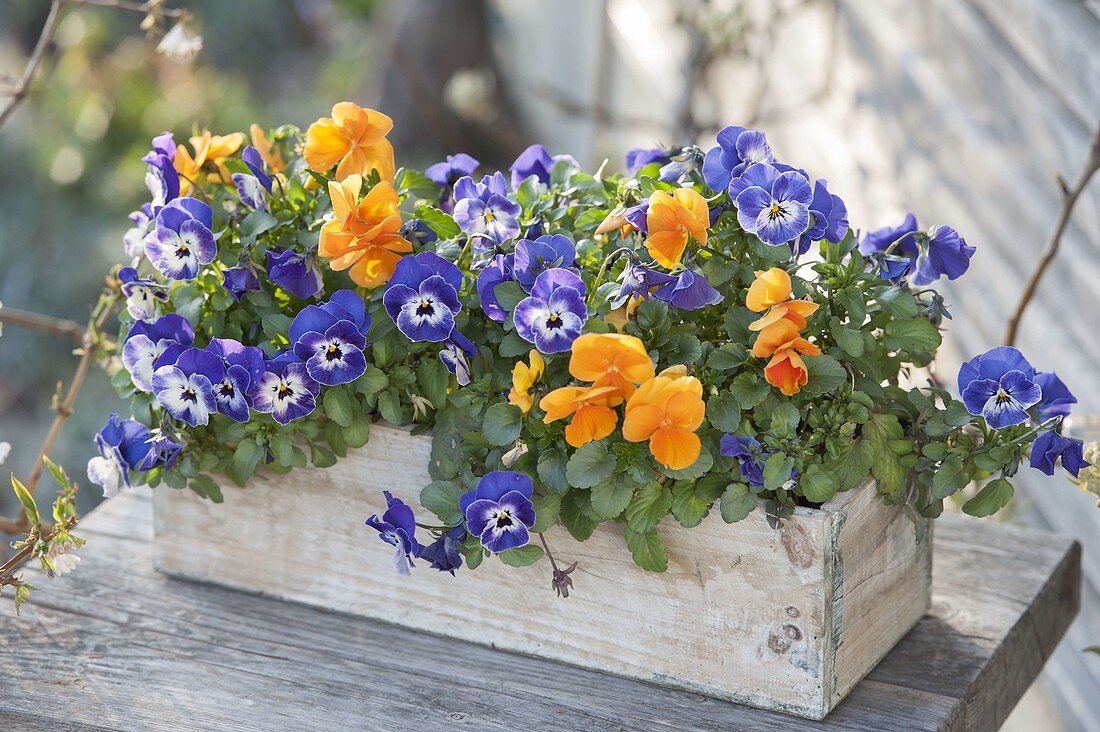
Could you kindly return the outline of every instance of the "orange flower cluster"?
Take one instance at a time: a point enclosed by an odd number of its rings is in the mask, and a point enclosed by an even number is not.
[[[648,230],[647,248],[653,259],[669,270],[679,265],[690,236],[701,246],[705,246],[708,238],[709,212],[706,199],[692,188],[678,188],[670,194],[664,191],[657,190],[650,196],[646,222]]]
[[[808,382],[808,374],[802,355],[820,355],[818,347],[801,336],[802,329],[806,327],[807,318],[820,307],[811,301],[791,299],[792,292],[790,275],[783,269],[773,268],[767,271],[759,271],[746,296],[746,305],[751,311],[766,314],[749,325],[750,330],[760,331],[751,353],[758,358],[771,358],[765,368],[765,377],[768,383],[778,388],[786,396],[797,394]]]
[[[183,144],[178,145],[173,161],[173,165],[180,176],[180,195],[185,196],[189,194],[194,184],[202,182],[201,176],[203,167],[208,163],[212,164],[216,171],[209,174],[206,180],[219,181],[227,185],[232,184],[232,177],[225,164],[226,159],[235,154],[247,138],[240,132],[227,135],[214,135],[208,130],[204,130],[200,135],[192,136],[189,141],[194,152],[193,156]]]
[[[673,366],[641,385],[627,403],[623,427],[623,438],[632,442],[649,441],[650,451],[658,462],[670,469],[677,470],[687,468],[695,462],[701,451],[701,440],[695,432],[703,422],[705,413],[701,381],[687,374],[686,366]]]
[[[368,176],[372,170],[377,170],[382,181],[392,181],[395,173],[395,160],[393,147],[386,137],[393,127],[392,118],[375,110],[361,107],[351,102],[341,102],[332,107],[332,118],[322,118],[310,125],[306,133],[306,140],[303,153],[308,167],[317,172],[325,172],[336,165],[335,180],[342,181],[353,175]]]
[[[322,257],[331,259],[330,267],[337,271],[348,269],[352,280],[363,287],[372,288],[385,284],[391,277],[401,256],[412,251],[412,244],[400,235],[402,220],[398,209],[399,197],[392,184],[384,180],[377,184],[359,201],[363,178],[356,173],[341,181],[329,181],[329,188],[334,217],[323,225],[320,233],[318,253]]]

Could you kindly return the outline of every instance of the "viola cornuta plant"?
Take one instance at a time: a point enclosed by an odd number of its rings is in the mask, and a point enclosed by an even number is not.
[[[470,155],[456,154],[422,172],[398,166],[387,136],[393,122],[380,112],[343,102],[303,132],[293,126],[224,135],[196,134],[185,145],[161,134],[146,157],[151,201],[134,214],[116,284],[126,299],[114,385],[131,403],[127,420],[111,415],[87,474],[108,495],[137,483],[191,490],[219,502],[218,475],[243,486],[257,473],[329,466],[366,442],[377,419],[431,435],[431,481],[415,508],[386,492],[365,524],[393,548],[397,571],[470,571],[494,555],[509,566],[530,565],[550,550],[540,534],[557,523],[582,542],[603,522],[616,522],[636,563],[651,571],[667,568],[660,523],[696,526],[712,511],[734,524],[763,502],[773,522],[872,481],[884,501],[923,517],[940,515],[945,500],[976,481],[983,486],[962,506],[968,514],[989,515],[1008,504],[1021,461],[1052,476],[1058,465],[1076,477],[1085,466],[1082,442],[1061,434],[1074,397],[1053,372],[1041,372],[1015,348],[996,347],[964,363],[954,393],[929,372],[948,310],[934,283],[963,276],[975,251],[951,226],[919,227],[911,214],[900,226],[860,233],[850,227],[844,202],[823,180],[776,158],[763,133],[738,126],[722,129],[714,149],[632,150],[625,174],[587,173],[573,158],[532,145],[504,172],[484,171]],[[556,589],[567,594],[572,581],[550,556]]]

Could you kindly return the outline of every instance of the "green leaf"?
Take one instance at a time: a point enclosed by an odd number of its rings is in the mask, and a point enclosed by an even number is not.
[[[977,517],[983,517],[991,515],[1007,505],[1012,498],[1015,490],[1009,480],[1002,478],[998,478],[988,483],[971,499],[963,505],[962,510],[969,515]]]
[[[829,500],[837,491],[839,487],[836,478],[819,463],[810,463],[799,478],[798,485],[806,499],[815,503],[823,503]]]
[[[798,408],[790,402],[780,402],[772,412],[770,420],[771,424],[771,432],[778,437],[791,437],[797,434],[797,430],[800,420],[800,413]]]
[[[783,453],[775,453],[769,457],[765,463],[763,474],[764,480],[764,485],[767,490],[778,490],[790,479],[794,464],[793,458]]]
[[[966,468],[966,463],[960,455],[952,455],[943,461],[933,476],[932,483],[932,493],[937,498],[943,499],[959,491],[970,482],[970,475]]]
[[[824,467],[832,473],[838,484],[838,490],[849,490],[857,486],[870,475],[874,459],[873,451],[869,443],[861,439],[854,442],[849,442],[845,449],[834,459],[829,460]]]
[[[601,442],[589,442],[576,450],[567,463],[566,476],[569,485],[582,489],[590,488],[608,478],[613,472],[616,466],[616,460],[614,456],[608,453],[606,446]]]
[[[589,538],[597,526],[597,521],[587,515],[589,497],[587,491],[571,491],[563,495],[561,505],[559,518],[562,524],[577,541],[583,542]]]
[[[809,394],[823,394],[833,391],[847,382],[849,378],[848,373],[838,361],[829,355],[824,354],[816,356],[805,356],[804,360],[808,374],[808,383],[802,390]]]
[[[486,411],[482,423],[481,433],[490,444],[498,446],[506,446],[512,444],[519,437],[522,425],[522,413],[519,408],[511,404],[503,402],[498,402],[489,407]]]
[[[677,481],[673,484],[671,509],[675,517],[683,526],[688,528],[698,525],[707,514],[712,504],[723,492],[728,478],[717,474],[710,474],[696,481]]]
[[[905,481],[906,471],[901,463],[899,454],[891,448],[891,442],[905,439],[904,432],[896,416],[882,413],[874,413],[863,427],[863,440],[868,445],[873,457],[871,471],[877,482],[879,493],[895,498],[900,497]]]
[[[731,483],[721,496],[720,505],[721,516],[726,523],[734,523],[747,517],[757,505],[757,496],[751,492],[748,486],[743,483]]]
[[[636,564],[646,570],[660,573],[667,570],[668,563],[663,544],[656,529],[652,529],[646,532],[635,532],[628,526],[625,531],[625,537],[627,545]]]
[[[707,420],[719,431],[729,433],[737,432],[741,419],[741,407],[733,393],[728,392],[709,397],[706,406],[706,412]]]
[[[25,515],[32,526],[37,529],[41,523],[40,514],[36,503],[32,495],[27,489],[21,481],[12,474],[11,481],[15,493],[24,510]]]
[[[830,319],[830,332],[837,344],[848,354],[857,357],[861,356],[864,351],[864,339],[861,331],[842,323],[839,318],[834,317]]]
[[[380,393],[389,386],[389,377],[380,369],[376,366],[372,365],[368,365],[366,371],[360,378],[356,380],[355,385],[360,394],[369,396]]]
[[[547,493],[549,494],[536,495],[531,499],[536,513],[536,520],[534,525],[531,529],[531,533],[542,533],[558,522],[562,497],[559,493]]]
[[[639,532],[647,531],[658,523],[670,510],[672,503],[672,495],[670,490],[656,481],[652,481],[638,488],[626,509],[626,518],[628,526],[633,530]]]
[[[400,397],[396,389],[390,388],[380,394],[378,400],[378,410],[383,419],[392,424],[397,425],[405,424],[408,420],[407,416],[401,406]]]
[[[923,317],[906,320],[893,320],[886,324],[884,331],[885,335],[884,343],[889,350],[915,353],[935,350],[941,343],[941,335],[935,326]]]
[[[415,212],[416,217],[424,221],[436,234],[442,240],[457,238],[461,233],[461,229],[452,217],[438,208],[427,206],[419,206]]]
[[[499,355],[504,358],[513,358],[527,355],[532,348],[532,344],[522,338],[516,332],[512,331],[507,333],[501,342],[498,348]]]
[[[330,387],[325,391],[322,401],[325,414],[336,423],[343,427],[349,427],[354,417],[351,400],[344,388]]]
[[[707,359],[707,364],[710,368],[721,371],[726,371],[735,370],[744,363],[747,357],[747,350],[745,346],[739,343],[727,343],[713,351]]]
[[[269,212],[257,210],[247,215],[241,222],[239,228],[239,234],[242,240],[247,241],[253,241],[261,234],[278,226],[279,222],[277,218]]]
[[[591,488],[590,501],[593,508],[602,519],[614,519],[620,515],[631,501],[633,486],[624,476],[615,475],[597,484]]]
[[[566,473],[567,459],[565,452],[559,448],[552,448],[540,452],[537,462],[537,472],[540,479],[551,491],[558,493],[564,493],[569,487]]]
[[[730,387],[730,393],[742,410],[749,410],[763,402],[770,392],[770,386],[765,382],[760,380],[754,373],[744,373],[734,379]]]
[[[457,525],[462,522],[463,516],[459,506],[459,500],[465,491],[460,485],[450,481],[434,481],[423,488],[420,493],[420,504],[437,516],[446,525]]]
[[[233,466],[241,480],[247,481],[253,474],[263,454],[262,448],[253,438],[245,438],[238,443],[233,453]]]
[[[224,499],[220,488],[214,480],[208,474],[200,474],[191,480],[189,486],[194,492],[201,496],[210,500],[214,503],[222,503]]]
[[[509,549],[497,555],[504,564],[514,567],[521,567],[533,564],[543,557],[544,553],[542,547],[536,544],[528,544],[523,546]]]
[[[435,357],[421,361],[416,373],[417,382],[420,387],[423,396],[427,398],[437,410],[445,404],[447,399],[447,392],[450,381],[450,375],[445,365]]]
[[[353,448],[359,448],[364,446],[369,441],[371,426],[371,422],[368,414],[360,414],[355,416],[350,426],[343,431],[343,439],[347,446]]]
[[[310,460],[313,465],[318,468],[326,468],[336,464],[337,460],[336,454],[330,449],[318,444],[310,445]]]

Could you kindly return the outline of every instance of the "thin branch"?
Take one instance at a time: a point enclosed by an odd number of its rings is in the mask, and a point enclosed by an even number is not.
[[[188,17],[187,11],[183,9],[166,8],[162,7],[163,0],[151,0],[147,2],[135,2],[128,0],[67,0],[73,4],[103,7],[146,14],[150,14],[175,19],[183,19]]]
[[[1020,322],[1025,311],[1035,294],[1040,281],[1057,254],[1060,247],[1062,237],[1069,223],[1075,204],[1093,176],[1100,168],[1100,126],[1092,140],[1089,158],[1076,184],[1071,188],[1059,177],[1062,199],[1062,205],[1054,231],[1038,264],[1028,281],[1009,323],[1003,343],[1010,346],[1015,344]]]
[[[85,329],[73,320],[61,319],[33,312],[4,307],[0,309],[0,323],[7,323],[26,327],[78,342],[83,342]]]
[[[25,98],[37,70],[46,55],[46,50],[50,44],[56,31],[62,10],[67,0],[53,0],[48,15],[38,39],[22,75],[9,93],[9,97],[4,107],[0,111],[0,127],[4,124],[17,107]]]

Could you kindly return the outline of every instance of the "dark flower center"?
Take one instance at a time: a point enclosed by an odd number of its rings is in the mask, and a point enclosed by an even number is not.
[[[235,396],[235,387],[227,378],[220,386],[220,391],[221,395],[229,399],[233,399]]]
[[[434,305],[431,299],[427,298],[422,298],[417,306],[416,312],[418,316],[425,317],[431,317],[434,313]]]
[[[193,403],[197,403],[197,395],[193,388],[187,387],[182,391],[181,398],[185,401]]]
[[[287,383],[282,383],[278,386],[277,393],[277,398],[281,400],[293,398],[293,390]]]
[[[514,524],[513,520],[509,512],[505,510],[501,510],[497,515],[496,520],[496,526],[498,529],[513,526]]]
[[[1006,391],[1002,388],[1003,389],[999,389],[996,395],[996,400],[998,404],[1003,404],[1012,400],[1012,396]]]
[[[780,204],[779,202],[773,202],[769,210],[769,219],[774,220],[786,217],[787,213]]]
[[[184,258],[190,256],[190,250],[188,246],[184,244],[182,244],[177,247],[176,252],[176,256],[179,258]]]
[[[563,326],[562,320],[558,314],[551,312],[547,318],[546,323],[546,327],[549,329],[557,329]]]
[[[339,345],[331,342],[326,349],[324,355],[326,361],[334,361],[342,359],[342,351]]]

